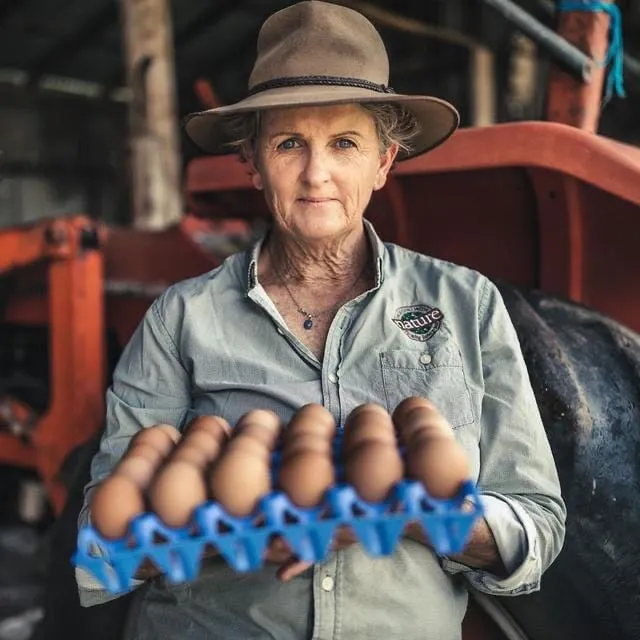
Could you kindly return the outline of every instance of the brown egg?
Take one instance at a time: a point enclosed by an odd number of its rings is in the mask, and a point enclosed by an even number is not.
[[[200,448],[192,446],[187,443],[181,443],[181,444],[172,455],[170,459],[171,463],[179,461],[187,462],[200,469],[206,468],[211,462],[211,457],[204,451]]]
[[[404,414],[399,422],[398,427],[402,442],[410,447],[416,438],[421,439],[425,437],[445,437],[452,438],[454,437],[452,428],[442,414],[433,407],[429,408],[425,406],[421,407],[416,407]]]
[[[345,424],[345,427],[353,420],[362,413],[370,412],[379,413],[380,415],[387,416],[389,415],[386,409],[382,406],[376,403],[367,403],[356,406],[350,413]]]
[[[392,415],[394,423],[398,424],[398,421],[402,421],[405,415],[416,408],[420,408],[435,409],[435,406],[430,401],[425,398],[416,396],[412,396],[405,399],[397,405]]]
[[[155,447],[148,443],[132,441],[130,444],[129,448],[126,452],[124,458],[145,458],[158,465],[164,458],[163,454]]]
[[[408,477],[422,482],[429,494],[436,498],[447,499],[454,497],[459,490],[461,485],[469,476],[469,463],[465,452],[455,439],[446,437],[425,438],[407,450],[406,463]]]
[[[203,416],[199,416],[192,420],[186,431],[187,433],[201,429],[211,433],[221,444],[230,437],[232,429],[228,422],[223,417],[205,415]]]
[[[314,403],[310,403],[300,408],[294,415],[290,421],[284,433],[285,439],[296,436],[303,433],[320,436],[329,440],[334,437],[336,430],[336,423],[331,412],[321,405]]]
[[[350,450],[346,457],[344,465],[346,481],[354,487],[356,491],[365,501],[378,502],[385,499],[395,484],[403,478],[403,463],[399,452],[396,446],[387,444],[383,442],[366,442],[355,448]]]
[[[316,435],[308,432],[304,432],[288,438],[283,442],[282,453],[283,460],[304,452],[313,452],[321,454],[331,458],[332,450],[332,442],[322,435]]]
[[[239,430],[243,427],[250,424],[258,424],[270,429],[277,434],[281,428],[281,419],[276,413],[270,410],[259,409],[255,409],[249,411],[241,416],[240,420],[236,423],[236,430]]]
[[[282,424],[279,416],[272,411],[257,409],[248,412],[241,417],[237,424],[232,436],[243,435],[256,439],[264,443],[267,449],[272,450],[281,433],[282,428]]]
[[[248,516],[255,510],[260,499],[271,491],[271,472],[268,458],[259,454],[252,453],[248,450],[239,448],[231,449],[229,445],[215,464],[209,475],[209,485],[213,499],[218,501],[227,512],[235,516]]]
[[[132,438],[130,446],[145,444],[153,447],[165,457],[169,454],[175,445],[175,440],[164,427],[168,427],[170,425],[162,425],[162,429],[158,426],[150,427],[142,429]]]
[[[328,455],[315,451],[307,450],[289,458],[280,467],[278,475],[278,485],[298,507],[310,507],[318,505],[326,492],[335,482],[335,470],[331,459]]]
[[[128,530],[129,523],[137,516],[143,513],[145,508],[143,496],[136,483],[124,475],[115,474],[107,478],[97,487],[92,495],[90,505],[90,515],[92,524],[105,538],[116,539],[125,536]]]
[[[269,427],[254,422],[245,424],[239,428],[232,439],[239,438],[254,440],[258,442],[268,451],[274,450],[278,434]]]
[[[183,460],[168,462],[159,473],[152,484],[149,496],[152,507],[155,512],[166,525],[173,527],[182,527],[187,525],[191,519],[195,508],[207,500],[207,489],[204,475],[198,467]]]
[[[113,474],[123,475],[136,484],[140,490],[144,492],[160,465],[160,462],[154,463],[151,459],[140,456],[129,456],[122,459],[115,469]]]
[[[391,446],[397,446],[395,430],[391,417],[383,408],[376,405],[362,405],[351,413],[345,425],[342,447],[345,453],[367,441],[375,441],[385,443]]]
[[[345,453],[367,442],[378,442],[383,443],[389,446],[397,446],[397,439],[394,431],[387,429],[385,423],[373,420],[369,422],[356,423],[350,427],[349,431],[345,431],[342,444],[342,449]]]
[[[174,444],[177,444],[181,438],[182,435],[179,429],[172,425],[164,423],[159,423],[161,424],[154,425],[154,428],[165,432],[173,440]]]
[[[224,449],[224,453],[237,451],[241,451],[247,454],[256,456],[265,461],[270,460],[270,450],[260,441],[252,437],[246,437],[238,433],[235,437],[231,438],[227,445]]]
[[[206,454],[209,459],[212,459],[217,456],[221,449],[221,442],[212,434],[206,430],[202,429],[200,430],[190,431],[185,434],[180,444],[175,451],[177,451],[184,446],[188,446],[200,449]]]

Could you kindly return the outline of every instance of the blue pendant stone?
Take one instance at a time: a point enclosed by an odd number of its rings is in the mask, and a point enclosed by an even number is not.
[[[309,330],[313,327],[313,323],[312,319],[309,318],[304,321],[303,326],[305,330]]]

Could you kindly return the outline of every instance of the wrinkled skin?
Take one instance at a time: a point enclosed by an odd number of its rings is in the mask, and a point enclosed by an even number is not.
[[[503,285],[501,291],[519,336],[535,392],[558,468],[564,497],[568,507],[567,534],[564,549],[544,577],[541,593],[500,600],[524,628],[531,640],[637,640],[640,636],[640,336],[592,310],[538,293],[523,293]]]
[[[640,636],[640,337],[598,313],[548,295],[521,292],[507,285],[499,286],[518,333],[558,468],[568,512],[566,545],[557,560],[545,575],[541,593],[500,600],[533,640],[637,640]],[[88,479],[88,463],[95,447],[94,442],[85,448],[71,492],[71,500],[52,537],[53,557],[48,588],[47,617],[36,640],[78,639],[113,640],[119,637],[132,596],[90,609],[79,609],[72,569],[68,560],[75,546],[75,523],[82,499],[82,488]]]

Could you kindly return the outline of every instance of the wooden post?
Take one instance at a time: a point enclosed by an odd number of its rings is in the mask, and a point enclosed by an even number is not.
[[[177,223],[182,214],[181,163],[178,133],[171,20],[168,0],[122,0],[127,81],[132,93],[130,108],[130,143],[134,222],[136,229],[160,230]]]
[[[486,47],[479,45],[470,50],[470,65],[472,114],[471,121],[471,126],[478,127],[494,125],[496,121],[496,88],[493,52]]]
[[[597,132],[600,114],[604,80],[606,71],[602,65],[593,65],[592,79],[589,84],[585,84],[569,75],[553,64],[550,70],[546,112],[547,120],[566,124],[592,132]],[[597,61],[603,61],[607,53],[609,38],[610,16],[604,12],[574,11],[559,14],[557,32],[569,42]]]

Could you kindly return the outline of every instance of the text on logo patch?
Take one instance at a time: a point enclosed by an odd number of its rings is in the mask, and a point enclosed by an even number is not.
[[[444,315],[440,309],[422,304],[397,308],[393,320],[394,324],[400,328],[410,339],[422,342],[429,340],[440,328],[444,317]]]

